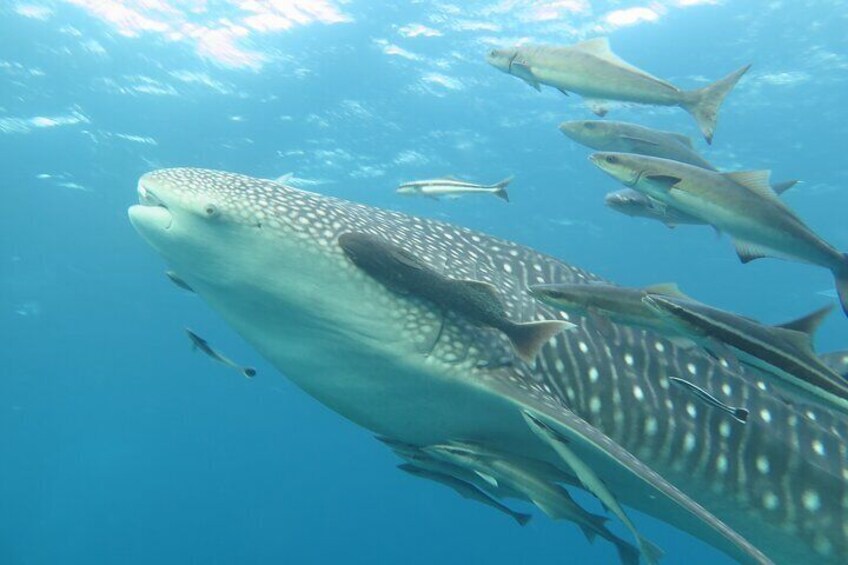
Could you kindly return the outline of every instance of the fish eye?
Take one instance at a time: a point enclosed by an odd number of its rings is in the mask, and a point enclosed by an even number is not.
[[[589,129],[593,129],[595,128],[595,124],[590,122],[586,122],[585,124],[584,122],[584,128]]]
[[[209,203],[204,206],[204,212],[207,217],[211,218],[217,216],[219,212],[217,207],[213,204]]]
[[[619,161],[618,157],[612,155],[608,155],[605,157],[605,161],[610,164],[615,164],[619,162]]]

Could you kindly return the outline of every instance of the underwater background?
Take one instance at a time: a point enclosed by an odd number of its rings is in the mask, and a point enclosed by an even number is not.
[[[270,179],[292,171],[294,186],[363,203],[446,220],[526,244],[622,284],[640,286],[672,280],[697,299],[775,324],[834,301],[831,276],[826,270],[774,260],[741,266],[729,242],[706,227],[677,227],[619,215],[604,206],[603,195],[621,187],[586,161],[589,151],[566,138],[556,128],[562,120],[594,118],[580,100],[545,87],[540,93],[484,63],[488,49],[520,42],[567,43],[605,35],[620,57],[685,89],[702,86],[749,62],[754,65],[724,102],[713,146],[705,146],[692,120],[680,108],[615,107],[607,117],[689,134],[710,161],[727,170],[772,169],[774,180],[802,179],[784,198],[817,232],[839,249],[848,249],[846,142],[848,135],[848,1],[659,0],[642,2],[493,0],[478,2],[78,0],[35,2],[0,3],[0,368],[0,564],[85,563],[582,563],[615,562],[609,544],[588,545],[579,529],[538,516],[522,529],[505,516],[394,469],[398,461],[382,444],[286,382],[197,298],[174,287],[163,274],[165,266],[126,221],[126,207],[137,200],[136,181],[146,170],[174,166],[217,168]],[[509,204],[490,197],[438,201],[401,197],[393,192],[402,181],[453,175],[489,184],[514,173]],[[728,558],[692,537],[633,511],[638,528],[667,551],[664,563],[730,563]],[[182,330],[187,325],[241,363],[258,367],[251,381],[193,351]],[[833,314],[817,336],[819,352],[848,347],[845,320]]]

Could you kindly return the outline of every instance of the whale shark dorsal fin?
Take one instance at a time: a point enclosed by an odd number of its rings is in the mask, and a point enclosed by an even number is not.
[[[808,335],[811,339],[829,313],[833,310],[833,305],[829,304],[806,315],[791,321],[777,325],[777,328],[799,332]]]
[[[755,170],[753,171],[742,171],[721,173],[724,177],[734,182],[747,188],[753,192],[763,197],[776,202],[780,202],[778,195],[772,188],[769,182],[770,174],[770,170]]]

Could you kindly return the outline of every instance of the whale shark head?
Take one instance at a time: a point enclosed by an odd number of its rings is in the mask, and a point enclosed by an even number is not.
[[[190,168],[156,170],[143,176],[138,183],[139,204],[130,207],[128,215],[137,232],[163,257],[171,269],[267,357],[290,370],[312,386],[320,386],[322,347],[328,343],[353,350],[368,350],[363,344],[389,342],[404,352],[406,335],[396,330],[397,309],[392,307],[392,296],[359,271],[345,257],[336,242],[340,233],[367,229],[367,208],[347,203],[342,210],[334,199],[284,187],[278,183],[230,173]]]
[[[356,232],[377,236],[402,247],[434,268],[443,269],[452,261],[457,276],[494,281],[504,273],[500,266],[478,265],[478,254],[463,250],[461,237],[481,239],[467,230],[286,187],[274,182],[230,173],[190,168],[156,170],[143,176],[138,183],[139,203],[128,210],[130,221],[143,238],[164,258],[169,268],[287,377],[328,406],[374,431],[408,439],[442,435],[432,428],[408,429],[410,405],[436,401],[441,392],[431,383],[450,374],[490,365],[502,365],[512,350],[507,337],[447,315],[423,299],[391,291],[351,263],[339,245],[339,235]],[[448,427],[454,415],[471,425],[472,415],[458,409],[437,423]],[[462,401],[463,395],[445,391],[452,398],[439,406]],[[510,301],[506,305],[514,311],[523,303]],[[388,398],[392,399],[374,406],[374,398]]]

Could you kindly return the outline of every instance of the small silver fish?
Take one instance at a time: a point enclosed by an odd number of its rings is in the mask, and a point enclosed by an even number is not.
[[[668,376],[669,381],[684,388],[706,403],[722,410],[728,413],[735,419],[741,423],[746,423],[748,417],[749,411],[744,408],[730,406],[722,402],[697,385],[683,379],[676,377]]]
[[[514,178],[510,176],[497,183],[490,185],[477,184],[448,177],[402,183],[397,189],[396,193],[407,195],[420,195],[436,199],[440,197],[455,198],[468,194],[492,194],[509,203],[509,198],[506,188]]]
[[[195,291],[175,272],[171,270],[165,271],[165,273],[169,280],[173,283],[178,287],[189,292],[194,293]]]
[[[186,327],[185,330],[195,349],[199,349],[214,360],[239,371],[244,377],[253,378],[256,374],[256,370],[251,367],[245,367],[241,366],[215,350],[209,345],[207,341]]]

